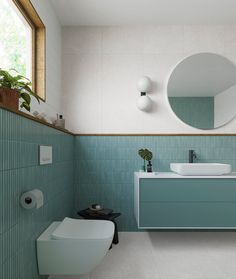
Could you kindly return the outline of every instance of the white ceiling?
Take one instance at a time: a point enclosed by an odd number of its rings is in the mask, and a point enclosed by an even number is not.
[[[62,25],[70,26],[83,25],[121,25],[166,24],[181,24],[236,24],[236,0],[115,0],[50,0],[52,3]]]

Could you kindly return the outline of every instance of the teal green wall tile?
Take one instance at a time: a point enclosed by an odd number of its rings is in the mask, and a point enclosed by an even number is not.
[[[75,212],[86,207],[93,203],[100,203],[107,207],[113,208],[116,212],[121,212],[122,216],[118,220],[119,230],[128,231],[135,231],[137,229],[133,214],[133,173],[141,168],[143,161],[138,155],[138,149],[143,148],[150,148],[153,152],[153,165],[154,171],[170,171],[169,166],[171,162],[188,162],[188,150],[193,149],[196,151],[198,158],[197,162],[216,162],[229,163],[233,166],[233,171],[236,171],[236,136],[81,136],[77,136],[75,146],[76,167],[75,182]]]
[[[155,171],[169,171],[169,163],[174,162],[188,162],[188,149],[194,149],[198,156],[198,162],[219,162],[232,164],[233,170],[236,171],[236,137],[230,136],[98,136],[74,137],[4,110],[0,108],[0,208],[1,212],[0,219],[0,278],[9,279],[31,279],[44,278],[37,275],[37,267],[35,241],[42,232],[52,221],[61,220],[66,216],[76,216],[77,210],[82,209],[93,203],[100,203],[123,214],[117,219],[119,231],[137,231],[133,210],[133,172],[139,170],[143,163],[137,153],[139,148],[150,148],[153,152],[153,167]],[[43,207],[34,211],[26,211],[20,207],[19,200],[21,193],[34,188],[42,189],[46,201]],[[40,145],[53,145],[53,164],[44,166],[38,166],[38,146]]]
[[[180,119],[184,122],[191,126],[201,129],[213,129],[214,127],[214,97],[169,97],[169,101],[172,108],[175,113],[178,117]]]
[[[36,122],[35,122],[0,108],[0,213],[0,278],[9,279],[30,279],[47,278],[38,275],[36,255],[36,239],[48,226],[52,221],[61,220],[66,216],[71,216],[73,212],[74,180],[74,137]],[[19,203],[20,196],[24,192],[35,188],[42,190],[44,194],[44,206],[37,210],[27,211],[22,208]],[[38,153],[39,145],[51,145],[53,148],[53,164],[42,166],[38,166]]]

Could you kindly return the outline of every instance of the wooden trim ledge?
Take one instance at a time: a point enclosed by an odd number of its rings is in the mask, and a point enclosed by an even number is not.
[[[12,110],[3,106],[4,105],[0,105],[0,108],[8,111],[21,116],[25,118],[29,119],[33,121],[44,125],[49,127],[60,131],[74,136],[74,134],[66,129],[60,128],[61,127],[56,127],[53,125],[49,123],[42,120],[38,119],[35,117],[26,113],[19,111]]]
[[[236,136],[236,133],[217,134],[212,134],[214,133],[208,134],[210,133],[202,134],[197,134],[177,133],[169,133],[145,134],[138,134],[134,133],[132,134],[120,133],[104,134],[84,134],[80,133],[82,134],[73,134],[76,136]]]

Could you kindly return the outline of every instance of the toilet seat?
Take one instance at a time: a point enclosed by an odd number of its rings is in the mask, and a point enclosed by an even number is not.
[[[92,220],[74,219],[66,217],[54,231],[51,235],[52,239],[59,240],[90,240],[105,239],[110,237],[111,233],[114,229],[114,225],[111,221],[101,220]]]

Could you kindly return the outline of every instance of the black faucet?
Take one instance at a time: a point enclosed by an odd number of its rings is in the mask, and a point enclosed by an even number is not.
[[[189,150],[189,163],[193,163],[195,161],[193,160],[197,158],[196,152],[193,150]]]

